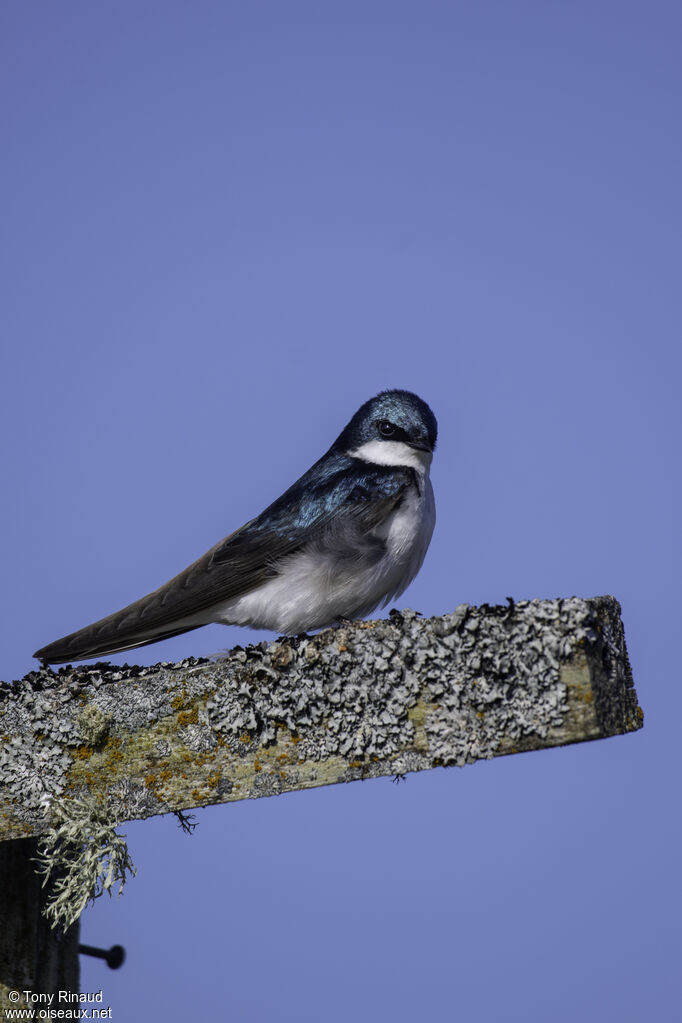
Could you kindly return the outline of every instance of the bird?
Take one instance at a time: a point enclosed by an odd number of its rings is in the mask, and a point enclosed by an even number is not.
[[[420,570],[435,527],[435,501],[429,473],[437,438],[437,420],[427,403],[410,391],[392,388],[375,395],[360,407],[325,454],[262,513],[223,539],[164,585],[120,610],[37,650],[33,656],[44,666],[104,657],[150,644],[215,622],[275,631],[281,635],[300,635],[363,617],[399,596]]]

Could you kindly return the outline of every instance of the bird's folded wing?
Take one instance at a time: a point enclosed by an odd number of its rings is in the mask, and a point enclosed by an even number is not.
[[[37,651],[34,656],[48,663],[60,663],[109,654],[173,636],[205,624],[193,618],[215,605],[233,599],[256,588],[277,573],[278,562],[311,543],[323,543],[326,535],[343,531],[360,539],[371,533],[397,506],[411,480],[411,473],[378,467],[368,467],[361,484],[347,472],[342,471],[302,492],[298,503],[293,504],[287,493],[256,518],[222,540],[200,558],[158,589],[120,610]]]

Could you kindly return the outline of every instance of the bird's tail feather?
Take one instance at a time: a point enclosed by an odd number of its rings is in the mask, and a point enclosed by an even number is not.
[[[60,664],[106,656],[143,646],[187,632],[199,627],[199,625],[186,625],[178,627],[161,629],[142,635],[139,630],[127,640],[119,633],[115,638],[111,630],[108,634],[101,621],[60,639],[36,651],[33,656],[45,664]]]

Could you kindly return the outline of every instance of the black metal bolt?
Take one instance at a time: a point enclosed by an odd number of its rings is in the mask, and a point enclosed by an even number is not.
[[[121,967],[125,960],[125,948],[119,945],[113,945],[110,949],[106,950],[83,944],[78,944],[78,953],[91,956],[105,960],[110,969],[117,969]]]

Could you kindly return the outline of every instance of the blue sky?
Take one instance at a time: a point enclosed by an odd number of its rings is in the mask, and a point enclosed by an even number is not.
[[[425,566],[400,603],[434,615],[465,602],[612,593],[620,600],[645,727],[638,735],[413,776],[399,787],[384,780],[202,810],[191,839],[170,818],[125,826],[139,874],[122,899],[102,901],[82,918],[85,942],[126,945],[129,960],[118,974],[85,959],[82,990],[102,989],[114,1018],[320,1021],[446,1019],[470,1023],[674,1019],[679,1011],[679,670],[676,572],[679,568],[681,13],[677,3],[435,2],[69,2],[4,3],[0,16],[3,337],[2,678],[17,678],[33,668],[32,650],[149,592],[271,501],[324,451],[359,404],[384,387],[412,388],[432,405],[441,429],[433,471],[439,521]],[[139,664],[208,653],[266,635],[213,626],[134,653]]]

